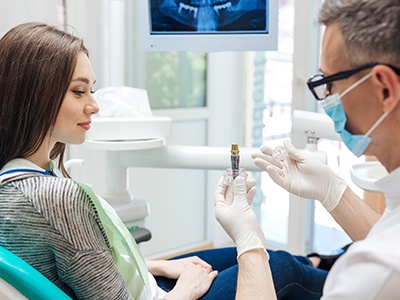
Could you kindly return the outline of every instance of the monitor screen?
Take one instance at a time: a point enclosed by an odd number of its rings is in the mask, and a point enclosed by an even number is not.
[[[210,1],[188,0],[140,0],[140,11],[143,49],[147,51],[196,51],[203,52],[226,51],[255,51],[276,50],[277,44],[278,0],[226,0]]]

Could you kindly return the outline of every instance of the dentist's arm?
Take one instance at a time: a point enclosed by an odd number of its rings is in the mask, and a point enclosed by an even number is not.
[[[374,224],[378,221],[381,216],[373,209],[356,195],[351,189],[347,187],[340,200],[337,206],[330,212],[332,216],[336,221],[344,230],[351,238],[354,241],[364,239]]]
[[[243,253],[243,254],[238,257],[238,279],[236,297],[237,300],[252,299],[276,299],[272,276],[268,259],[268,255],[266,251],[262,249],[254,249]]]
[[[252,155],[254,162],[260,169],[268,172],[273,181],[291,193],[304,198],[319,200],[322,204],[353,240],[363,239],[380,217],[376,212],[347,187],[346,182],[335,174],[329,167],[305,151],[297,149],[288,141],[284,141],[284,145],[288,154],[284,164],[281,162],[276,162],[272,157],[272,149],[265,145],[260,148],[260,150]]]
[[[263,232],[259,226],[257,217],[251,208],[251,204],[256,191],[255,186],[255,180],[250,181],[246,184],[243,177],[237,177],[234,181],[234,187],[226,187],[221,177],[214,195],[214,200],[216,212],[216,218],[234,242],[237,248],[238,258],[238,278],[236,299],[240,300],[249,299],[276,299],[276,296],[269,264],[269,257],[265,247],[265,238]]]

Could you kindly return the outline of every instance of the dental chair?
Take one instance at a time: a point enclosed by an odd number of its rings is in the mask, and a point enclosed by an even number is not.
[[[60,289],[57,286],[29,264],[13,253],[6,249],[0,246],[0,300],[18,300],[22,299],[37,300],[70,300],[71,298]],[[148,229],[139,227],[131,232],[137,243],[145,242],[151,239],[151,233]]]
[[[26,262],[13,253],[0,246],[0,299],[19,300],[19,299],[42,300],[53,300],[55,299],[62,300],[72,299],[60,289],[52,282],[44,276],[38,271]]]

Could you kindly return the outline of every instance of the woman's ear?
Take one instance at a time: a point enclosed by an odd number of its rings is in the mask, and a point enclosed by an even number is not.
[[[397,106],[400,99],[400,86],[399,75],[397,75],[393,69],[386,65],[378,65],[374,67],[371,70],[375,85],[378,90],[378,94],[383,106],[383,111],[391,111]]]

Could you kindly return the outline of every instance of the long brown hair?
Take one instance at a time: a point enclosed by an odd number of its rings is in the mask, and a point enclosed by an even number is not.
[[[88,52],[81,39],[65,31],[44,23],[31,22],[19,25],[8,31],[0,40],[0,169],[12,158],[24,158],[36,152],[48,133],[53,130],[60,107],[69,85],[75,68],[78,53],[82,51],[88,55]],[[63,164],[63,159],[66,145],[58,142],[51,151],[51,159],[59,158],[59,165],[62,171],[66,174]]]

